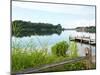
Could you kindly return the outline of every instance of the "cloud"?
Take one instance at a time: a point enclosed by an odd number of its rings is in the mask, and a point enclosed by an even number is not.
[[[35,10],[47,11],[47,12],[53,12],[53,13],[65,13],[66,14],[67,13],[67,14],[70,13],[70,14],[80,14],[81,13],[81,14],[90,14],[94,12],[91,12],[91,11],[93,11],[93,9],[92,10],[90,8],[93,8],[88,6],[77,6],[77,5],[44,4],[44,3],[30,3],[28,2],[26,3],[26,2],[12,2],[12,5],[14,7],[15,6],[15,7],[24,8],[26,9],[34,10],[35,9]],[[87,9],[88,12],[85,11]],[[84,11],[84,13],[83,12]],[[89,10],[88,9],[89,9]],[[89,12],[90,11],[90,12]]]
[[[83,6],[71,5],[67,5],[51,4],[36,3],[20,2],[12,2],[12,12],[13,10],[12,20],[19,19],[29,21],[42,22],[46,22],[56,24],[60,23],[61,24],[65,27],[67,28],[80,26],[84,26],[95,25],[95,7],[89,6]],[[38,13],[36,13],[36,11],[41,11]],[[28,15],[25,14],[26,11]],[[38,15],[40,14],[42,13],[42,15]],[[39,16],[39,18],[36,17]],[[53,18],[54,16],[54,20]]]
[[[66,22],[64,23],[63,27],[69,28],[73,28],[82,26],[86,27],[84,26],[95,26],[95,19],[89,21],[85,19],[81,20],[77,20],[70,22],[72,21]]]

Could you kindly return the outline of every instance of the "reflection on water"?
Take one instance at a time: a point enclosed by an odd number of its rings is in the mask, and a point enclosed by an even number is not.
[[[95,46],[93,46],[85,44],[77,43],[78,47],[78,51],[79,55],[84,56],[85,56],[85,49],[86,47],[92,50],[92,54],[94,57],[95,53]]]
[[[45,47],[49,48],[48,51],[49,49],[49,53],[50,51],[50,47],[58,42],[65,40],[66,41],[69,43],[70,41],[69,40],[69,36],[78,36],[76,35],[81,36],[89,36],[93,39],[95,39],[95,33],[91,33],[81,32],[77,32],[74,30],[67,30],[63,31],[53,32],[46,31],[48,32],[43,31],[45,32],[37,32],[39,33],[36,33],[40,35],[29,34],[30,36],[16,37],[13,36],[12,38],[12,42],[14,42],[15,39],[17,44],[16,46],[17,48],[17,46],[21,48],[23,48],[27,46],[28,44],[28,47],[33,47],[34,49],[34,47],[38,48]],[[77,43],[78,47],[78,51],[79,55],[84,56],[85,55],[84,52],[85,54],[84,49],[85,48],[87,47],[90,48],[90,45],[83,44]],[[96,50],[95,46],[91,46],[93,56],[94,54],[95,56],[95,48]],[[12,47],[14,47],[13,44]]]
[[[28,30],[30,29],[26,30],[22,30],[19,35],[14,35],[17,37],[21,37],[34,35],[35,36],[36,35],[41,36],[46,35],[44,36],[48,35],[52,35],[55,34],[59,35],[65,30],[61,29],[37,29],[39,30],[33,29]]]

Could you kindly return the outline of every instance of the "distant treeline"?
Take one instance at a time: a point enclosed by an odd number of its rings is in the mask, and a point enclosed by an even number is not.
[[[60,24],[56,25],[55,25],[48,23],[33,23],[29,21],[16,20],[12,22],[12,35],[17,36],[25,36],[23,35],[27,36],[28,34],[28,36],[33,35],[47,35],[45,34],[49,35],[54,33],[59,34],[60,34],[63,28],[62,27]]]
[[[80,32],[86,32],[95,33],[96,31],[96,26],[90,26],[86,27],[77,27],[76,30]]]

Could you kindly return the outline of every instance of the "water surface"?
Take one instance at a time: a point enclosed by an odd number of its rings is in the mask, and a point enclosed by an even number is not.
[[[48,35],[34,35],[28,36],[18,37],[14,37],[13,35],[12,40],[12,42],[16,42],[16,46],[15,47],[23,48],[28,47],[35,48],[33,47],[38,48],[48,48],[48,52],[51,52],[51,47],[58,42],[63,41],[68,41],[66,42],[70,43],[69,38],[71,36],[84,36],[92,38],[90,39],[95,39],[95,33],[80,32],[78,32],[74,30],[64,30],[66,31],[62,31],[61,34],[56,34],[56,33]],[[93,46],[85,44],[77,43],[78,49],[78,53],[80,56],[84,56],[85,55],[85,51],[83,50],[87,47],[90,48],[91,46],[92,54],[95,55],[95,50],[96,50],[95,46]],[[11,46],[14,47],[14,45]]]

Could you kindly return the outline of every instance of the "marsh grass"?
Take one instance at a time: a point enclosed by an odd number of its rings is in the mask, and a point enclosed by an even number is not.
[[[35,49],[37,48],[33,49],[32,47],[28,48],[24,48],[23,50],[20,48],[15,48],[17,47],[13,48],[12,49],[12,72],[16,72],[24,69],[32,68],[36,68],[42,65],[44,65],[58,62],[62,61],[66,61],[64,60],[72,58],[69,54],[69,57],[68,55],[64,57],[62,56],[57,56],[53,54],[48,54],[48,52],[44,50],[42,49],[44,48],[40,49]],[[81,62],[73,64],[71,64],[71,63],[63,65],[61,65],[59,69],[57,67],[53,68],[50,69],[50,68],[45,71],[50,71],[48,72],[53,71],[58,71],[73,70],[78,70],[85,69],[85,64],[84,64]],[[73,48],[74,51],[76,48],[75,46],[75,49]],[[75,43],[71,44],[74,45],[74,44]],[[76,53],[75,54],[76,56]]]
[[[69,45],[70,43],[69,48],[70,52],[69,56],[73,58],[75,58],[79,56],[78,53],[77,43],[75,42],[70,42]]]
[[[41,46],[41,50],[40,48],[36,48],[36,44],[35,46],[34,41],[30,40],[24,48],[19,47],[22,45],[20,43],[15,40],[14,41],[12,44],[15,46],[12,48],[12,72],[17,72],[25,69],[32,68],[36,68],[42,65],[54,63],[66,60],[66,59],[70,59],[70,56],[66,55],[65,57],[61,56],[59,56],[59,57],[51,53],[50,55],[47,51],[48,50],[48,46],[47,46],[49,41],[48,40],[45,44],[44,42],[45,46],[45,48],[43,44],[42,46],[42,44],[38,37],[37,36],[37,40],[40,44]],[[62,67],[58,70],[58,68],[50,69],[48,70],[51,71],[59,71],[64,70],[69,70],[68,66],[70,65],[71,67],[70,70],[73,70],[73,66],[74,67],[77,66],[72,64],[71,65],[69,64],[69,65],[67,65],[61,66]],[[75,46],[72,51],[76,51],[77,47],[76,49],[76,45],[75,43],[72,43],[72,45],[75,45]],[[82,68],[81,66],[80,69]]]
[[[27,68],[31,68],[40,66],[44,64],[47,64],[60,61],[65,58],[62,57],[59,57],[52,55],[47,54],[49,53],[42,51],[44,50],[37,50],[31,51],[31,50],[27,52],[17,48],[18,49],[14,49],[12,52],[12,70],[13,72],[22,70]]]

